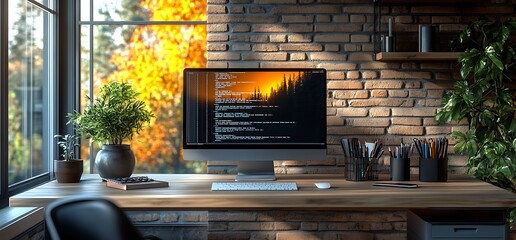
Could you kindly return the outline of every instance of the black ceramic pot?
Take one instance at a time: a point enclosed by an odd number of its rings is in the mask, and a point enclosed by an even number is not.
[[[71,160],[67,161],[63,160],[54,160],[54,171],[56,176],[57,182],[62,183],[75,183],[80,182],[80,179],[83,172],[83,160]]]
[[[114,178],[129,177],[133,173],[135,165],[135,158],[133,153],[129,145],[124,144],[120,145],[112,144],[114,145],[104,144],[101,150],[97,153],[95,161],[96,167],[101,178]]]

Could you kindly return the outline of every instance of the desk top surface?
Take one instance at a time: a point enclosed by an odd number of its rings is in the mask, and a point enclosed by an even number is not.
[[[53,181],[17,195],[10,198],[10,206],[27,206],[32,207],[45,206],[56,199],[76,195],[99,196],[110,199],[122,208],[143,209],[155,208],[160,209],[190,209],[194,210],[233,209],[305,209],[309,210],[338,209],[398,209],[421,208],[501,208],[516,207],[516,195],[510,192],[479,180],[465,176],[450,176],[448,182],[426,182],[410,181],[419,184],[418,188],[411,189],[399,188],[376,187],[372,186],[372,181],[357,182],[347,181],[340,175],[278,175],[278,181],[297,181],[299,191],[210,191],[212,181],[232,181],[235,175],[187,174],[147,174],[152,178],[169,182],[169,188],[138,189],[125,191],[106,187],[98,175],[84,174],[80,183],[70,183],[64,184]],[[316,189],[314,182],[328,182],[333,186],[329,189]]]

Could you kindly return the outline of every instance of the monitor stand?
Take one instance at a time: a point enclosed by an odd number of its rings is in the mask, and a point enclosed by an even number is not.
[[[236,181],[272,181],[276,180],[274,173],[274,166],[273,161],[239,161],[238,166],[238,173],[236,177]]]

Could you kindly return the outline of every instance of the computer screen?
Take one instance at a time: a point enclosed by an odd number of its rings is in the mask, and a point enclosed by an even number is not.
[[[206,160],[239,161],[237,180],[257,179],[274,180],[273,160],[326,160],[326,71],[322,69],[227,69],[205,68],[189,68],[184,70],[184,83],[183,102],[184,106],[183,139],[183,156],[185,160]]]

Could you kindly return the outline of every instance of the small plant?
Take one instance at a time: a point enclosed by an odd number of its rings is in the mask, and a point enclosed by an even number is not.
[[[63,157],[65,161],[69,161],[75,159],[75,149],[80,146],[77,142],[80,136],[72,134],[68,134],[64,135],[56,135],[53,137],[58,139],[57,145],[61,148],[62,152],[61,156]]]
[[[145,103],[137,98],[138,94],[128,83],[120,82],[111,82],[101,88],[99,96],[88,106],[84,109],[83,113],[76,112],[68,115],[70,120],[68,124],[73,123],[76,127],[78,133],[85,136],[93,141],[103,144],[122,144],[124,141],[132,139],[134,135],[139,133],[143,128],[144,123],[150,124],[150,120],[154,117],[153,113],[148,109]]]

